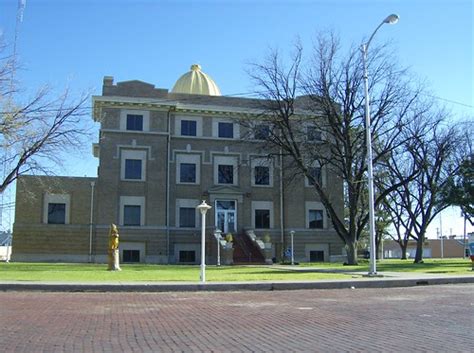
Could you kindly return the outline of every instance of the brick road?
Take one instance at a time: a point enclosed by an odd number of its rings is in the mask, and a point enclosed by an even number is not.
[[[198,292],[176,293],[72,293],[0,292],[0,351],[5,352],[305,352],[413,352],[472,352],[474,325],[474,284],[382,289],[310,290],[267,292]]]

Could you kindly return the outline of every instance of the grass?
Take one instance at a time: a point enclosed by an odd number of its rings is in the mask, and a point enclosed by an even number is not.
[[[33,263],[0,263],[0,280],[37,281],[82,282],[102,282],[169,281],[199,281],[200,266],[168,265],[145,265],[131,264],[121,265],[122,271],[118,272],[106,271],[107,265],[101,264],[61,264]],[[351,278],[344,274],[340,274],[290,271],[268,266],[249,267],[245,266],[225,266],[219,267],[208,265],[206,269],[206,280],[213,282],[252,281],[297,280],[319,280],[337,278]]]
[[[416,273],[439,274],[471,274],[472,267],[470,259],[456,258],[451,258],[447,259],[425,259],[423,263],[419,264],[414,264],[412,259],[404,260],[394,259],[377,261],[377,271],[382,272],[405,272]],[[343,264],[323,263],[316,265],[320,268],[325,268],[329,269],[359,272],[368,272],[369,266],[368,260],[359,260],[359,266],[344,266]],[[313,264],[303,264],[300,266],[313,266]]]
[[[383,260],[377,268],[381,271],[406,272],[437,274],[474,274],[472,271],[472,265],[469,258],[464,259],[460,258],[454,258],[450,259],[426,259],[422,264],[413,264],[413,260]]]
[[[106,270],[107,266],[103,264],[28,263],[16,263],[0,263],[0,281],[35,281],[68,282],[136,282],[145,281],[149,282],[164,281],[186,281],[195,282],[199,281],[200,266],[123,264],[121,272],[111,272]],[[331,263],[302,264],[293,268],[289,266],[223,266],[218,268],[213,265],[206,266],[206,280],[210,282],[261,281],[295,281],[339,279],[348,279],[364,275],[368,270],[368,261],[362,260],[359,266],[347,266]],[[382,272],[410,272],[438,274],[472,274],[470,259],[430,259],[421,264],[415,264],[410,260],[382,260],[377,263],[377,271]]]

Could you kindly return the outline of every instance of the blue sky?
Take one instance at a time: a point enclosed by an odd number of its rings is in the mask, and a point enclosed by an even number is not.
[[[252,92],[252,88],[245,70],[249,63],[261,60],[270,48],[289,49],[297,36],[309,51],[316,32],[332,30],[339,34],[344,48],[361,43],[388,14],[397,13],[400,17],[399,24],[381,27],[374,41],[379,43],[389,41],[402,66],[408,66],[419,79],[426,80],[435,96],[460,118],[473,117],[473,6],[471,0],[298,0],[210,1],[56,0],[27,0],[23,20],[18,29],[17,48],[18,58],[22,68],[18,74],[21,84],[31,92],[45,83],[60,91],[67,85],[76,93],[87,91],[99,95],[104,74],[114,76],[115,81],[138,79],[154,84],[158,87],[171,89],[177,79],[194,63],[198,63],[216,82],[224,95]],[[13,45],[18,0],[0,0],[0,29],[7,44]],[[74,162],[59,174],[94,176],[97,162],[92,156],[90,147],[86,146],[83,157],[73,157]],[[456,221],[454,233],[459,229]]]

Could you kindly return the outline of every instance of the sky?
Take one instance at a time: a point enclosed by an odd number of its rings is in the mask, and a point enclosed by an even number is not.
[[[340,36],[342,48],[358,45],[367,38],[385,17],[394,12],[401,17],[397,25],[384,25],[378,32],[372,43],[390,42],[393,47],[393,53],[403,67],[409,67],[414,76],[425,81],[440,104],[445,104],[459,120],[474,117],[473,87],[473,6],[471,0],[231,0],[186,1],[94,0],[26,0],[22,22],[15,27],[19,0],[0,0],[0,31],[3,40],[12,50],[16,31],[16,52],[21,69],[16,74],[26,95],[47,84],[59,93],[67,87],[75,94],[87,93],[100,95],[103,76],[113,76],[115,82],[138,79],[153,84],[157,87],[171,89],[178,78],[189,70],[190,64],[199,63],[204,71],[215,80],[223,95],[247,94],[253,91],[247,71],[249,64],[261,61],[271,48],[289,52],[297,37],[309,51],[317,32],[334,31]],[[70,162],[57,174],[82,176],[96,176],[97,160],[92,155],[92,146],[85,146],[82,154],[69,157]],[[457,209],[443,212],[443,228],[445,234],[462,234],[462,222]],[[91,119],[83,124],[94,128],[91,144],[97,140],[98,126]],[[430,228],[428,235],[433,238],[436,234],[436,225]]]

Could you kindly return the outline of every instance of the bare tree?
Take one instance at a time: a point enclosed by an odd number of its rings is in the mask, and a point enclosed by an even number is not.
[[[0,155],[0,166],[3,176],[0,182],[0,193],[4,192],[9,185],[17,179],[19,175],[30,173],[50,173],[53,168],[62,162],[66,152],[76,151],[84,146],[83,137],[87,136],[86,124],[83,119],[89,112],[85,105],[88,98],[86,94],[74,101],[69,98],[68,90],[60,96],[52,99],[49,88],[43,88],[30,99],[23,99],[20,91],[15,88],[13,77],[15,61],[10,58],[5,58],[0,63],[0,143],[2,149]]]
[[[395,234],[389,233],[390,238],[391,238],[400,246],[401,252],[401,259],[406,261],[407,257],[406,254],[408,245],[413,227],[413,222],[410,221],[410,217],[408,217],[402,202],[401,201],[402,196],[397,192],[392,192],[387,196],[387,200],[383,203],[383,207],[387,210],[389,214],[394,228]]]
[[[404,142],[392,150],[389,156],[389,161],[385,163],[384,178],[377,178],[377,188],[384,189],[391,185],[396,184],[401,180],[406,180],[408,175],[414,175],[418,176],[420,173],[420,166],[412,157],[412,151],[416,151],[426,139],[432,128],[436,125],[436,121],[430,117],[426,107],[430,105],[424,102],[418,114],[419,118],[410,122],[404,126],[401,138]],[[406,207],[408,198],[410,198],[410,190],[406,183],[388,193],[382,205],[389,213],[393,226],[395,234],[389,234],[391,238],[398,243],[401,249],[401,259],[406,260],[407,247],[410,239],[416,239],[413,235],[414,221],[409,215],[409,209]],[[425,113],[427,117],[421,118]]]
[[[472,131],[474,127],[474,123],[472,122],[461,123],[460,126],[463,131],[462,135],[464,144],[460,144],[461,154],[461,159],[456,174],[449,180],[443,196],[445,200],[445,202],[451,205],[460,207],[461,213],[465,219],[465,221],[469,221],[471,225],[474,225],[474,155]]]
[[[305,175],[311,183],[324,206],[335,230],[346,246],[349,264],[357,264],[357,243],[368,220],[368,212],[364,195],[366,188],[366,150],[364,110],[363,71],[361,54],[357,48],[352,48],[347,55],[341,56],[337,38],[331,34],[319,36],[309,62],[303,62],[303,48],[298,43],[288,66],[284,65],[281,57],[277,51],[272,52],[263,63],[253,65],[250,74],[259,89],[260,96],[264,99],[261,106],[264,112],[260,120],[270,126],[269,133],[266,139],[267,149],[273,148],[273,153],[280,153],[293,169],[293,173]],[[391,151],[403,142],[401,132],[409,120],[417,119],[418,110],[413,109],[420,92],[409,87],[410,78],[405,70],[400,70],[390,58],[387,47],[380,47],[372,50],[369,61],[372,122],[372,135],[374,139],[374,164],[376,169],[386,163]],[[337,196],[321,183],[320,172],[324,168],[333,181],[343,181],[345,193],[344,198],[348,212],[347,219],[337,207]],[[403,180],[380,190],[375,202],[380,203],[388,193],[407,181]],[[249,127],[253,122],[246,122]],[[407,179],[414,177],[410,174]]]
[[[389,227],[393,224],[389,213],[383,206],[383,202],[380,202],[375,212],[375,229],[376,251],[376,259],[380,259],[381,253],[383,257],[382,250],[382,245],[381,245],[384,240],[390,237]]]
[[[418,170],[419,174],[415,179],[405,183],[392,194],[392,199],[391,209],[396,223],[401,225],[406,232],[404,239],[411,237],[417,241],[417,247],[414,262],[419,263],[423,262],[423,247],[426,237],[426,231],[429,225],[438,214],[450,205],[443,196],[448,183],[457,172],[459,165],[459,147],[462,139],[457,125],[450,124],[446,121],[445,112],[439,111],[412,123],[420,134],[413,134],[411,139],[406,141],[402,148],[403,152],[391,156],[390,170],[393,182],[404,179],[408,164],[408,170],[414,168]]]

